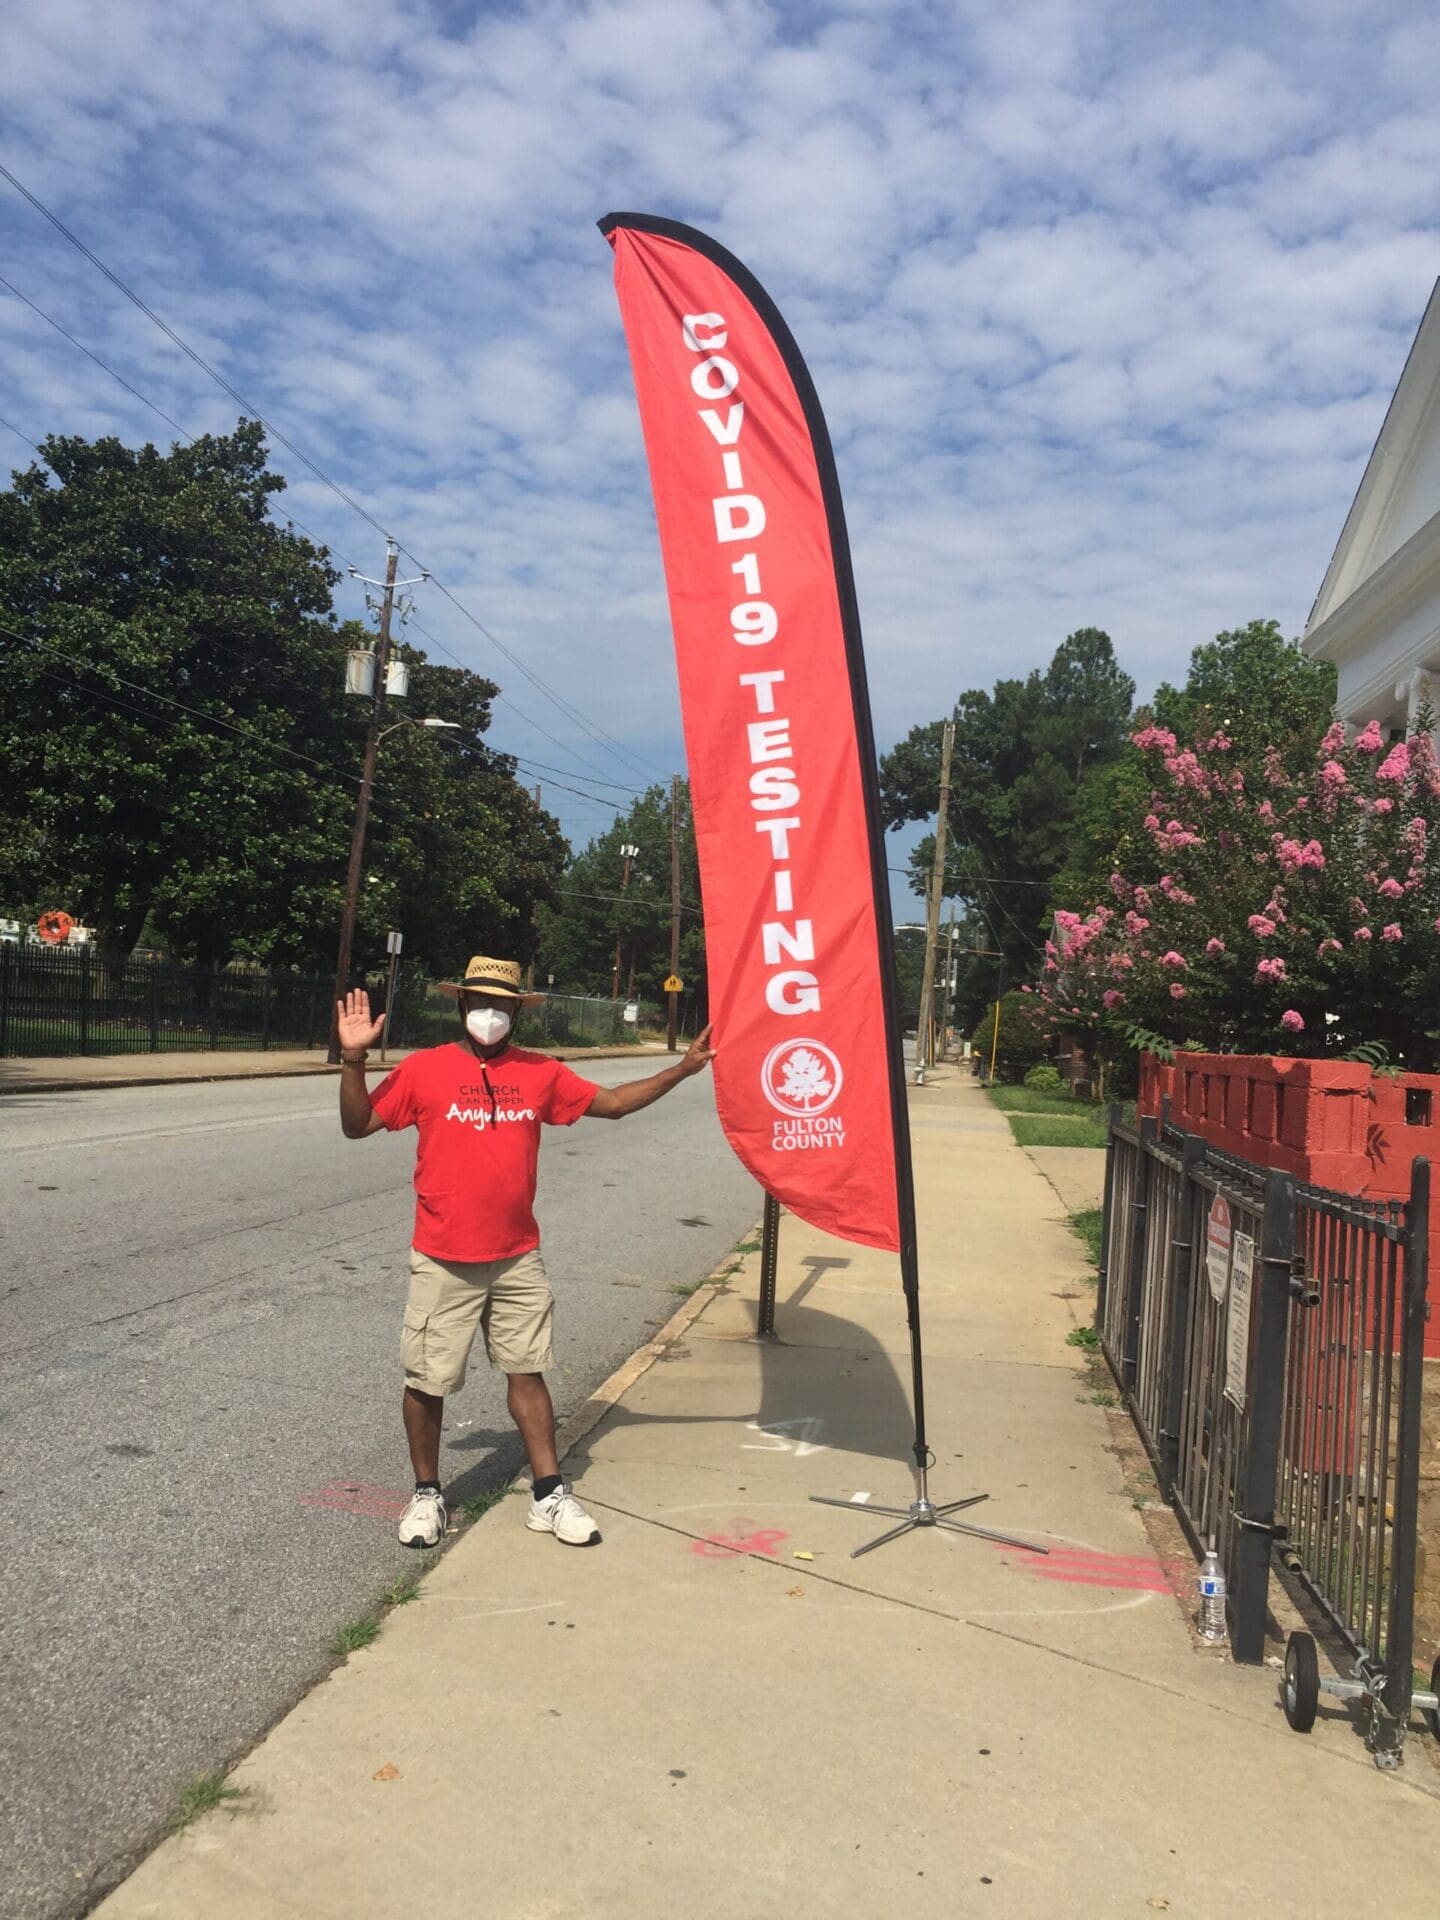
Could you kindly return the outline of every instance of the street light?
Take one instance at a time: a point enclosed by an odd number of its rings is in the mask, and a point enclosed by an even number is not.
[[[459,723],[451,722],[432,716],[417,720],[408,716],[379,731],[377,741],[382,740],[391,733],[405,726],[415,726],[435,730],[463,730]]]

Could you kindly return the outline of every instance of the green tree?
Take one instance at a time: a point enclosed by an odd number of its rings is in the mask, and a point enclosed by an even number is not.
[[[0,899],[21,912],[62,906],[92,925],[102,948],[128,952],[146,923],[182,955],[324,965],[333,957],[368,708],[343,693],[344,648],[363,642],[360,628],[337,626],[330,605],[336,575],[325,552],[269,516],[284,479],[268,470],[260,426],[243,420],[234,432],[170,450],[56,437],[0,498],[0,639],[7,683],[0,738],[8,778],[0,795]],[[433,667],[410,648],[413,707],[457,720],[462,732],[435,738],[405,727],[381,746],[356,955],[358,966],[378,960],[386,922],[407,927],[407,954],[448,969],[472,938],[510,932],[523,947],[535,901],[552,890],[564,858],[563,839],[483,744],[495,685],[461,669]]]
[[[1087,627],[1068,636],[1045,671],[997,682],[992,693],[968,690],[956,705],[945,894],[970,901],[983,910],[994,937],[986,943],[1003,949],[1012,978],[1028,972],[1043,941],[1048,921],[1048,888],[1066,857],[1078,792],[1088,773],[1119,755],[1129,725],[1134,686],[1115,661],[1112,642],[1102,631]],[[885,824],[892,827],[933,815],[938,799],[942,721],[913,729],[880,763]],[[912,857],[912,886],[923,896],[934,840],[922,841]]]
[[[1333,714],[1336,695],[1336,670],[1331,662],[1309,658],[1298,640],[1286,640],[1274,619],[1251,619],[1244,627],[1219,633],[1193,650],[1184,687],[1161,684],[1152,703],[1155,721],[1188,742],[1223,733],[1240,760],[1257,762],[1268,748],[1276,749],[1298,772]]]
[[[1305,768],[1333,713],[1337,685],[1332,664],[1308,658],[1298,642],[1284,639],[1275,620],[1252,619],[1242,628],[1222,632],[1193,650],[1185,685],[1162,684],[1136,718],[1163,726],[1186,742],[1224,736],[1237,764],[1258,765],[1272,749],[1293,774]],[[1117,757],[1088,771],[1078,794],[1065,862],[1056,878],[1053,905],[1080,910],[1105,893],[1112,871],[1128,872],[1145,842],[1140,826],[1152,780],[1143,756],[1127,742]]]
[[[634,800],[624,814],[572,858],[561,881],[559,904],[539,915],[540,970],[555,976],[555,990],[610,994],[619,950],[619,991],[657,1000],[670,965],[670,788],[656,784]],[[705,948],[693,820],[687,782],[680,782],[679,835],[681,916],[680,969],[687,991],[705,992]],[[626,885],[624,845],[638,846]]]

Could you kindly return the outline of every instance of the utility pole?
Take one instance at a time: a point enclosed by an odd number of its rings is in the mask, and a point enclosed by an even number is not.
[[[944,724],[934,858],[927,910],[926,945],[917,1031],[916,1083],[923,1084],[924,1067],[932,1063],[931,1030],[933,1020],[935,963],[944,880],[951,764],[954,739],[954,722],[952,718]]]
[[[611,993],[610,998],[612,1002],[618,998],[622,959],[622,931],[619,908],[617,904],[617,922]],[[632,860],[638,856],[639,848],[631,844],[623,844],[621,850],[624,860],[621,888],[622,897],[628,888]]]
[[[532,944],[532,956],[527,966],[526,988],[527,992],[534,990],[534,981],[535,963]],[[537,782],[533,796],[537,814],[541,811],[541,797],[542,791],[541,784]],[[535,925],[535,914],[532,908],[532,935]]]
[[[678,978],[679,964],[681,904],[678,818],[679,813],[680,781],[678,775],[672,777],[670,817],[671,901],[670,978]],[[677,1051],[678,994],[670,991],[667,995],[667,1047],[672,1053]]]
[[[949,1030],[952,1014],[952,1000],[956,985],[954,972],[955,939],[956,929],[955,910],[953,902],[949,924],[944,979],[941,1000],[941,1013],[939,1022],[940,1038],[939,1056],[942,1061],[946,1058]]]
[[[351,842],[336,969],[334,1000],[338,1003],[348,993],[364,846],[386,685],[398,556],[398,544],[392,539],[387,542],[387,561],[375,662],[375,677],[361,782]],[[332,1007],[328,1063],[333,1065],[339,1062],[338,1016]]]

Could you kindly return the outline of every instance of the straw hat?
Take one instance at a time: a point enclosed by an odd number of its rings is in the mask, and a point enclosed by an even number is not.
[[[544,1003],[545,994],[524,991],[521,984],[521,969],[519,963],[476,954],[469,959],[463,980],[457,982],[437,983],[437,991],[457,997],[464,992],[482,992],[501,998],[513,999],[523,1006],[534,1006]]]

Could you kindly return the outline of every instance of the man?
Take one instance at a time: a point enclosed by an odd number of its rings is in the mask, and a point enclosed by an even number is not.
[[[439,1481],[439,1446],[445,1397],[461,1388],[477,1330],[483,1330],[488,1359],[508,1375],[508,1408],[524,1444],[534,1484],[526,1525],[570,1545],[598,1544],[599,1530],[559,1473],[553,1406],[543,1375],[551,1363],[552,1296],[541,1258],[534,1205],[541,1124],[570,1125],[585,1115],[615,1120],[648,1106],[709,1064],[708,1026],[679,1061],[649,1078],[606,1089],[581,1078],[560,1061],[510,1044],[515,1013],[545,996],[522,992],[519,964],[482,955],[470,958],[463,980],[440,987],[457,1000],[462,1030],[455,1041],[409,1055],[370,1094],[365,1077],[366,1049],[378,1040],[385,1020],[372,1018],[368,994],[353,990],[337,1007],[341,1052],[340,1119],[348,1139],[415,1126],[419,1136],[414,1184],[417,1198],[409,1293],[402,1332],[403,1412],[416,1488],[398,1527],[402,1545],[431,1548],[444,1536],[448,1517]]]

